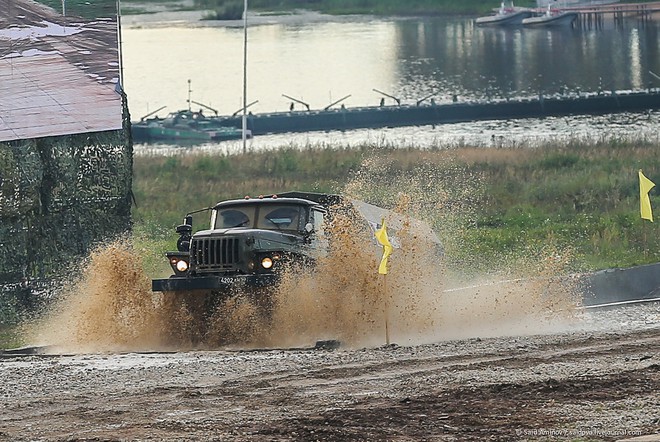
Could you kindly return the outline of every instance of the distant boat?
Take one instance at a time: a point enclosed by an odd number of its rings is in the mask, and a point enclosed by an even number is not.
[[[533,14],[529,9],[523,8],[517,8],[513,6],[513,2],[506,3],[503,1],[499,9],[495,15],[488,16],[477,18],[474,23],[479,26],[514,26],[521,25],[524,19],[531,17]]]
[[[148,118],[166,108],[166,105],[144,116],[137,122],[131,122],[131,134],[134,142],[158,142],[189,145],[197,143],[214,142],[239,139],[243,138],[244,131],[236,125],[219,124],[218,111],[207,105],[191,99],[191,80],[188,79],[188,109],[171,112],[164,118],[156,117]],[[212,111],[216,116],[205,116],[202,108]],[[200,105],[200,110],[194,112],[191,108],[192,104]],[[245,130],[245,138],[251,138],[253,133],[249,130]]]
[[[151,118],[145,118],[131,124],[131,132],[134,142],[159,142],[189,144],[193,143],[214,142],[239,139],[243,138],[243,132],[240,128],[220,125],[215,118],[207,117],[200,111],[182,110],[170,113],[164,118],[155,117]],[[248,129],[246,136],[251,138],[251,133]]]
[[[547,27],[566,27],[571,26],[574,20],[578,17],[578,13],[570,11],[563,11],[555,9],[551,9],[549,4],[546,12],[540,16],[526,18],[521,22],[524,26]]]

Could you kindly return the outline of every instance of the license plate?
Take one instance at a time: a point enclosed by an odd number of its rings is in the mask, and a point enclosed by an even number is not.
[[[244,278],[226,277],[221,277],[219,281],[223,284],[230,285],[242,285],[244,281]]]

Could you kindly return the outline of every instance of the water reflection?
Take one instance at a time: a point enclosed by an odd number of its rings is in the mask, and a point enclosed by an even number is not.
[[[448,99],[454,94],[468,98],[525,94],[537,95],[538,91],[555,92],[564,86],[595,91],[601,83],[607,89],[629,89],[643,87],[651,80],[648,71],[660,72],[657,22],[626,22],[627,26],[598,29],[505,29],[474,27],[471,18],[440,18],[396,20],[370,20],[358,18],[336,22],[288,25],[278,24],[250,27],[249,36],[248,75],[248,101],[259,100],[252,111],[261,112],[288,109],[290,102],[281,96],[286,94],[308,101],[313,108],[320,108],[345,95],[351,94],[346,106],[375,105],[381,98],[371,90],[377,88],[412,102],[435,91],[438,100]],[[123,30],[125,85],[133,114],[138,116],[163,105],[179,108],[186,105],[188,78],[192,79],[194,99],[211,105],[223,113],[232,113],[242,104],[242,30],[238,28],[216,27],[187,28],[172,25],[164,28],[129,28]]]
[[[436,102],[448,102],[455,93],[460,100],[556,93],[566,88],[573,93],[578,89],[584,91],[643,88],[653,81],[656,88],[660,85],[648,72],[660,72],[659,23],[630,20],[617,27],[607,22],[599,29],[510,29],[475,27],[471,18],[374,19],[362,17],[345,17],[329,22],[257,25],[250,27],[248,49],[248,102],[259,100],[250,110],[254,112],[287,111],[292,103],[283,94],[305,101],[314,109],[321,108],[349,94],[345,106],[377,105],[382,97],[372,89],[377,89],[401,98],[405,104],[433,94]],[[123,30],[125,88],[134,120],[164,105],[171,111],[187,107],[187,79],[192,79],[192,99],[211,106],[221,114],[231,114],[242,107],[242,29],[205,22],[199,27],[173,23],[154,27],[130,27]],[[252,148],[287,145],[289,139],[301,143],[333,143],[342,140],[355,144],[384,137],[390,142],[412,141],[427,146],[437,142],[451,144],[468,141],[487,146],[500,130],[514,141],[524,137],[571,136],[584,123],[584,131],[597,135],[605,126],[624,133],[631,124],[634,132],[655,134],[658,126],[658,113],[642,114],[624,123],[594,117],[538,120],[522,123],[521,130],[512,122],[463,124],[432,127],[259,137],[252,141]]]
[[[639,34],[637,29],[632,29],[630,33],[630,41],[629,45],[630,49],[629,51],[630,55],[630,75],[633,87],[639,88],[643,87],[641,79],[641,61],[639,57],[640,53],[639,45]]]

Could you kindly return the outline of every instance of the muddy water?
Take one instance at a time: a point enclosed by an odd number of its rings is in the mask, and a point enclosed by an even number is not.
[[[225,301],[208,304],[200,293],[177,295],[151,293],[149,276],[143,272],[139,254],[126,242],[108,244],[92,253],[80,279],[73,282],[46,318],[31,329],[31,342],[53,345],[56,352],[138,351],[236,347],[283,347],[313,345],[316,340],[335,339],[350,347],[377,346],[388,342],[407,345],[459,338],[543,333],[565,327],[572,320],[575,306],[574,290],[569,283],[554,277],[568,272],[570,254],[548,247],[530,253],[524,266],[516,262],[515,269],[493,276],[462,275],[459,266],[447,263],[447,258],[408,221],[395,233],[398,246],[390,259],[388,275],[379,275],[377,271],[380,253],[370,228],[352,210],[340,210],[328,230],[333,239],[330,253],[319,261],[314,272],[300,270],[287,273],[279,287],[273,291],[274,301],[271,309],[256,301],[253,294],[239,293]],[[365,160],[362,170],[344,189],[346,195],[367,200],[379,200],[408,220],[441,214],[441,237],[450,243],[457,230],[452,216],[474,212],[480,180],[467,171],[448,167],[441,170],[431,166],[394,173],[385,157]]]

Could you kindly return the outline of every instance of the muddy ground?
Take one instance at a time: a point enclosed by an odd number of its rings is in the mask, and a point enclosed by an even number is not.
[[[287,440],[439,440],[443,441],[524,440],[613,440],[658,433],[660,424],[660,307],[657,303],[583,314],[578,322],[563,332],[523,337],[475,338],[419,345],[358,348],[245,351],[238,350],[33,356],[0,357],[0,440],[237,440],[254,441]]]

